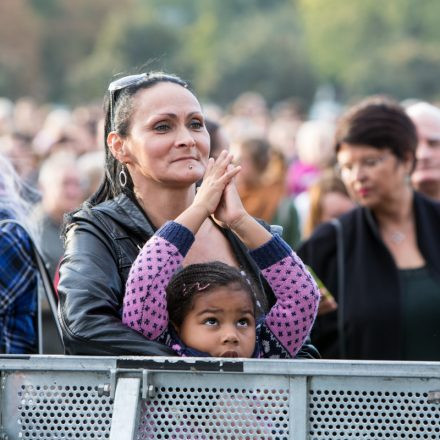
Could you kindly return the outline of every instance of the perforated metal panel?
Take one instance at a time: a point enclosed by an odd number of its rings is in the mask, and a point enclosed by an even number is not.
[[[180,379],[168,377],[168,382],[155,387],[156,396],[142,404],[138,440],[153,439],[261,439],[289,439],[289,389],[284,380],[284,386],[280,386],[282,377],[278,379],[278,384],[272,380],[261,377],[257,386],[253,377],[241,377],[240,381],[235,380],[233,376],[225,376],[219,383],[219,377],[203,375],[202,379],[195,379],[187,376]]]
[[[179,358],[146,360],[141,366],[131,360],[118,363],[114,358],[88,358],[0,357],[1,384],[0,389],[0,439],[110,439],[114,440],[153,439],[286,439],[305,440],[440,439],[440,363],[293,361],[250,360],[228,364]],[[128,379],[137,383],[136,402],[129,408],[120,397],[130,395],[124,385]],[[97,395],[101,385],[122,391],[115,405],[110,397]],[[137,391],[149,397],[141,402],[138,432],[126,429],[125,421],[134,427],[137,419]],[[121,429],[117,429],[117,420],[122,421]]]
[[[105,377],[99,378],[93,374],[85,374],[77,376],[59,374],[55,377],[41,373],[28,374],[9,376],[6,381],[6,412],[3,416],[6,432],[14,439],[105,439],[109,438],[113,404],[111,398],[104,396],[98,396],[98,387],[99,381],[109,381]]]
[[[315,440],[346,439],[440,439],[440,405],[427,403],[428,390],[437,388],[439,383],[426,380],[405,379],[361,378],[351,378],[340,380],[315,380],[309,391],[309,438]]]

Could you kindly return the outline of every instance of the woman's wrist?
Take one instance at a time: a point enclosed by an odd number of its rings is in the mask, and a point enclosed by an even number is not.
[[[245,211],[239,216],[230,223],[228,224],[228,228],[238,235],[241,235],[246,232],[246,224],[249,224],[249,222],[254,220],[252,216],[251,216]]]

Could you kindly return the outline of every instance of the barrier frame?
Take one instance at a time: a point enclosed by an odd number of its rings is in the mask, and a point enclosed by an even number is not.
[[[59,378],[68,381],[70,377],[80,379],[85,376],[95,384],[98,395],[108,397],[113,403],[109,435],[105,437],[114,440],[133,440],[138,435],[140,408],[145,401],[154,398],[157,383],[170,383],[177,377],[182,383],[196,380],[207,384],[211,381],[246,383],[283,383],[288,391],[288,435],[296,440],[325,438],[325,434],[311,434],[310,423],[313,389],[332,389],[330,395],[343,388],[354,389],[364,383],[379,390],[390,385],[398,400],[400,394],[423,394],[424,405],[435,420],[440,422],[440,362],[392,362],[305,360],[279,360],[141,357],[24,356],[6,356],[0,357],[1,384],[0,389],[0,413],[1,417],[0,440],[12,440],[18,431],[13,429],[13,422],[10,415],[16,410],[8,407],[7,397],[11,401],[15,383],[31,383],[34,378],[44,378],[50,383],[60,383]],[[437,428],[428,426],[419,434],[413,426],[396,438],[440,438]],[[361,433],[361,438],[375,438],[362,433],[358,425],[353,428],[355,432]],[[22,438],[41,438],[31,436]]]

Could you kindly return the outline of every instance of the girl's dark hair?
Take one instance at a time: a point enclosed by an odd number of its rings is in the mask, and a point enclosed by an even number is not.
[[[254,290],[249,280],[238,269],[218,261],[213,262],[194,264],[187,266],[175,274],[166,288],[169,319],[176,327],[180,327],[187,314],[193,306],[195,297],[204,294],[209,293],[215,288],[233,285],[235,289],[247,292],[252,302],[254,314],[256,313],[256,300]]]
[[[149,88],[159,83],[166,82],[174,83],[191,90],[189,84],[182,79],[175,75],[158,72],[149,72],[144,79],[133,84],[112,92],[107,92],[104,99],[104,112],[105,116],[104,127],[105,167],[105,174],[100,186],[97,190],[90,198],[88,202],[92,206],[96,205],[104,201],[115,197],[122,193],[133,196],[133,183],[129,174],[126,169],[127,182],[124,187],[120,185],[119,178],[119,174],[123,166],[120,162],[115,159],[107,145],[107,135],[112,131],[111,110],[113,106],[113,124],[114,130],[123,136],[127,136],[130,126],[131,118],[134,110],[133,99],[136,94],[139,90]]]
[[[406,113],[402,106],[392,99],[384,96],[373,96],[363,100],[349,110],[341,119],[338,124],[335,142],[336,151],[337,153],[343,143],[354,145],[364,145],[373,147],[379,149],[390,149],[395,156],[401,160],[405,159],[409,153],[414,159],[417,142],[417,134],[416,129],[413,123]]]

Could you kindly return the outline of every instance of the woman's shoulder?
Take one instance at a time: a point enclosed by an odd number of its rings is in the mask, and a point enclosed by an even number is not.
[[[440,215],[440,201],[429,197],[419,192],[415,191],[414,194],[414,203],[415,209],[424,210],[428,209],[429,210],[436,214]]]
[[[109,217],[113,217],[118,216],[119,207],[119,196],[118,198],[110,199],[95,205],[92,205],[89,201],[85,201],[78,210],[74,211],[71,215],[72,221],[77,221],[82,219],[87,220],[92,220],[92,221],[101,215],[105,215]]]
[[[126,195],[121,195],[115,198],[107,200],[96,205],[92,205],[89,201],[85,201],[78,210],[70,214],[68,221],[68,223],[89,222],[93,224],[99,224],[103,222],[108,223],[123,223],[132,217],[141,215],[140,211],[137,205],[131,201]]]
[[[86,201],[79,210],[71,214],[66,222],[66,232],[79,229],[94,232],[98,230],[114,239],[122,238],[132,236],[138,236],[146,239],[154,233],[152,226],[137,204],[133,202],[130,198],[123,194],[96,205],[92,205]]]
[[[329,221],[321,224],[317,227],[309,238],[302,242],[299,248],[300,255],[304,252],[310,249],[319,249],[324,252],[330,252],[336,248],[336,230],[335,221]],[[363,229],[367,226],[365,209],[361,207],[357,207],[346,213],[336,219],[340,224],[344,239],[348,243],[357,232],[359,228]]]

